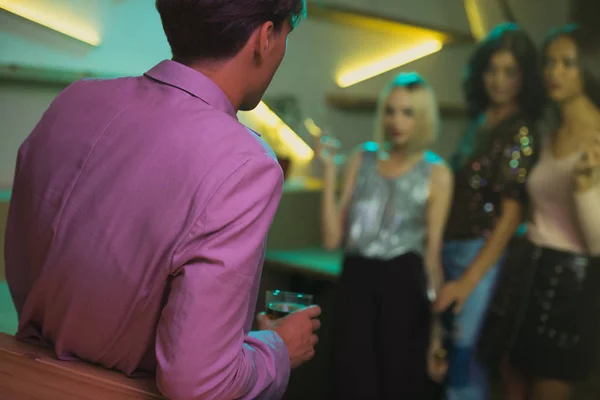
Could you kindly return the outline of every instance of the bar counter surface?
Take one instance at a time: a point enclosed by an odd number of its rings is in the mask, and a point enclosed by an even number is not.
[[[312,248],[307,248],[288,250],[267,250],[265,257],[265,266],[270,268],[279,269],[289,273],[296,273],[314,279],[336,282],[341,272],[341,267],[343,254],[342,251],[330,251],[317,247]]]

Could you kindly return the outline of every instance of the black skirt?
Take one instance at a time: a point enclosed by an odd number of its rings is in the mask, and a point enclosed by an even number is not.
[[[334,341],[332,347],[332,398],[341,400],[414,399],[424,399],[427,385],[427,352],[429,344],[431,306],[426,294],[427,279],[421,256],[414,253],[407,253],[390,260],[379,260],[353,255],[345,256],[342,274],[338,283],[333,322]]]
[[[532,379],[553,379],[571,382],[585,380],[591,372],[596,355],[597,329],[600,316],[600,264],[598,260],[568,252],[538,247],[524,239],[519,239],[510,246],[508,257],[503,265],[499,281],[483,327],[479,344],[479,356],[484,365],[495,370],[504,356],[508,355],[511,366]]]

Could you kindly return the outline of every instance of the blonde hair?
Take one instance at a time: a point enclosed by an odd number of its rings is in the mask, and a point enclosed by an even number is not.
[[[377,105],[374,140],[378,145],[380,151],[384,151],[387,147],[385,133],[383,127],[383,118],[387,101],[393,91],[399,88],[405,88],[411,95],[413,101],[416,123],[415,131],[411,137],[408,147],[411,152],[418,152],[426,150],[429,146],[437,140],[439,134],[440,122],[439,108],[434,91],[426,81],[420,75],[415,72],[400,73],[384,87],[380,94]]]

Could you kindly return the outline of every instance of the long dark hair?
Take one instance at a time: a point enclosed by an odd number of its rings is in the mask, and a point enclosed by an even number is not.
[[[518,98],[519,105],[526,118],[532,121],[537,120],[541,115],[545,101],[544,89],[540,73],[538,54],[535,45],[528,35],[514,23],[507,23],[496,26],[492,31],[479,45],[469,60],[466,71],[464,85],[464,91],[470,117],[475,119],[489,107],[490,100],[484,85],[483,76],[494,53],[505,50],[510,52],[515,58],[522,72],[523,82]]]
[[[545,65],[545,59],[547,55],[547,51],[550,44],[560,37],[568,37],[574,42],[577,50],[577,60],[583,82],[584,92],[597,107],[600,108],[600,34],[596,31],[590,30],[575,24],[571,24],[560,28],[552,30],[547,37],[542,48],[542,57]]]

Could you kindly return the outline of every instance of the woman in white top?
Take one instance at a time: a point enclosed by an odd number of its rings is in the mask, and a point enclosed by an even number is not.
[[[597,341],[597,326],[600,313],[600,264],[597,257],[600,251],[600,39],[576,26],[568,26],[551,34],[543,49],[544,75],[547,91],[560,113],[560,126],[546,141],[538,163],[530,173],[527,184],[532,206],[532,217],[525,240],[512,246],[502,272],[502,276],[489,312],[480,344],[480,354],[490,367],[501,365],[509,400],[564,400],[569,398],[572,384],[589,376],[595,356],[594,346]]]

